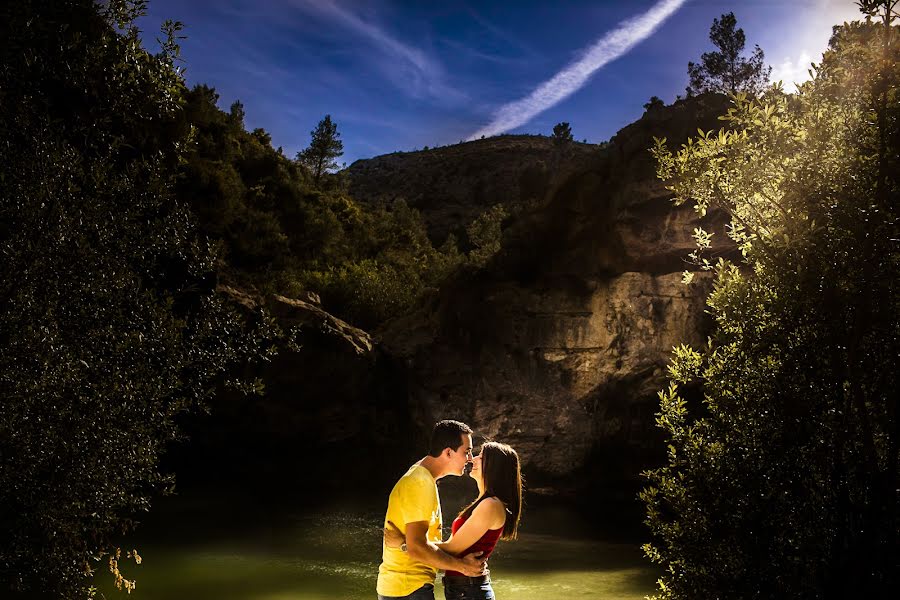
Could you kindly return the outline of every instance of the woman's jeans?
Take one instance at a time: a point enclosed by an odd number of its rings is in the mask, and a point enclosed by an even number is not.
[[[484,577],[485,581],[481,582],[473,581],[473,578],[463,577],[444,577],[443,582],[444,588],[445,600],[495,600],[495,596],[491,584],[489,577]]]

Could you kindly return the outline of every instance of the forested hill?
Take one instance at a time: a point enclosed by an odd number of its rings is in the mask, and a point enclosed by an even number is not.
[[[370,204],[392,201],[401,198],[424,215],[430,239],[442,244],[449,233],[462,237],[464,228],[486,210],[498,204],[514,211],[543,199],[559,174],[584,166],[597,157],[600,146],[568,140],[562,144],[552,137],[533,135],[505,135],[413,152],[398,152],[356,161],[346,171],[350,181],[350,193],[356,200]]]
[[[327,311],[368,330],[409,308],[425,287],[436,286],[448,272],[469,258],[459,253],[454,242],[437,250],[429,241],[420,215],[401,201],[379,206],[361,206],[349,195],[344,175],[325,173],[318,181],[302,163],[284,155],[281,149],[272,148],[270,135],[260,128],[248,133],[244,126],[244,109],[237,101],[227,113],[217,107],[218,94],[211,88],[199,85],[186,93],[182,124],[193,129],[193,140],[179,175],[178,194],[192,207],[203,233],[219,248],[219,278],[242,288],[294,297],[305,291],[318,292]]]
[[[270,135],[262,129],[245,130],[243,105],[235,101],[227,112],[217,107],[218,95],[214,89],[201,85],[185,92],[185,103],[180,116],[182,128],[192,130],[192,139],[178,178],[178,193],[191,207],[205,236],[219,247],[219,280],[265,294],[278,293],[292,298],[309,291],[320,295],[325,310],[367,331],[409,311],[427,289],[436,288],[459,268],[483,266],[500,248],[501,231],[523,213],[545,202],[556,184],[597,162],[602,146],[543,136],[503,136],[414,152],[400,152],[358,161],[342,172],[314,175],[303,161],[285,155],[281,148],[273,148]]]

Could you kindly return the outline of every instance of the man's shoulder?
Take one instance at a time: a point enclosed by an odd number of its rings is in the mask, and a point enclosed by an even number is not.
[[[390,495],[391,498],[420,497],[424,495],[433,496],[437,497],[437,487],[434,480],[427,469],[415,463],[395,484]]]
[[[434,486],[434,480],[431,476],[430,472],[424,467],[417,463],[412,465],[409,469],[397,482],[397,486]]]

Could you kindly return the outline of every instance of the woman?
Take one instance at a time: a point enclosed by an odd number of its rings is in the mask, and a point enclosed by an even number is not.
[[[437,545],[443,550],[458,557],[475,552],[483,552],[482,557],[487,558],[493,550],[498,540],[512,540],[516,538],[522,504],[522,482],[520,464],[517,453],[509,445],[488,441],[482,447],[480,454],[474,458],[470,475],[477,483],[479,494],[475,501],[461,511],[452,524],[451,538]],[[447,571],[443,579],[446,600],[495,600],[489,574],[476,578],[467,577],[460,573]],[[399,547],[405,540],[398,530],[392,528],[385,531],[385,543],[392,547]]]

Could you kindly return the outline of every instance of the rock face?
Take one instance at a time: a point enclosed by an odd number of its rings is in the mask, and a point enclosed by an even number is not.
[[[392,323],[380,334],[386,351],[405,368],[411,415],[423,430],[440,417],[468,420],[482,436],[510,443],[519,450],[532,481],[599,485],[635,481],[640,470],[662,455],[654,421],[658,391],[665,383],[665,367],[673,346],[682,343],[701,344],[709,325],[704,309],[710,278],[703,273],[691,288],[680,283],[686,255],[693,249],[692,230],[699,225],[690,207],[674,207],[666,190],[656,179],[650,149],[654,135],[680,144],[700,128],[719,128],[716,116],[726,109],[723,98],[702,97],[657,110],[619,132],[606,148],[594,149],[591,159],[550,184],[543,203],[521,215],[505,232],[502,251],[481,271],[461,274],[415,313]],[[715,254],[731,253],[721,222],[715,228]],[[402,163],[395,163],[390,179],[405,180]],[[421,198],[431,197],[430,187],[416,191]],[[437,219],[451,227],[442,212]],[[419,205],[428,219],[428,206]]]

